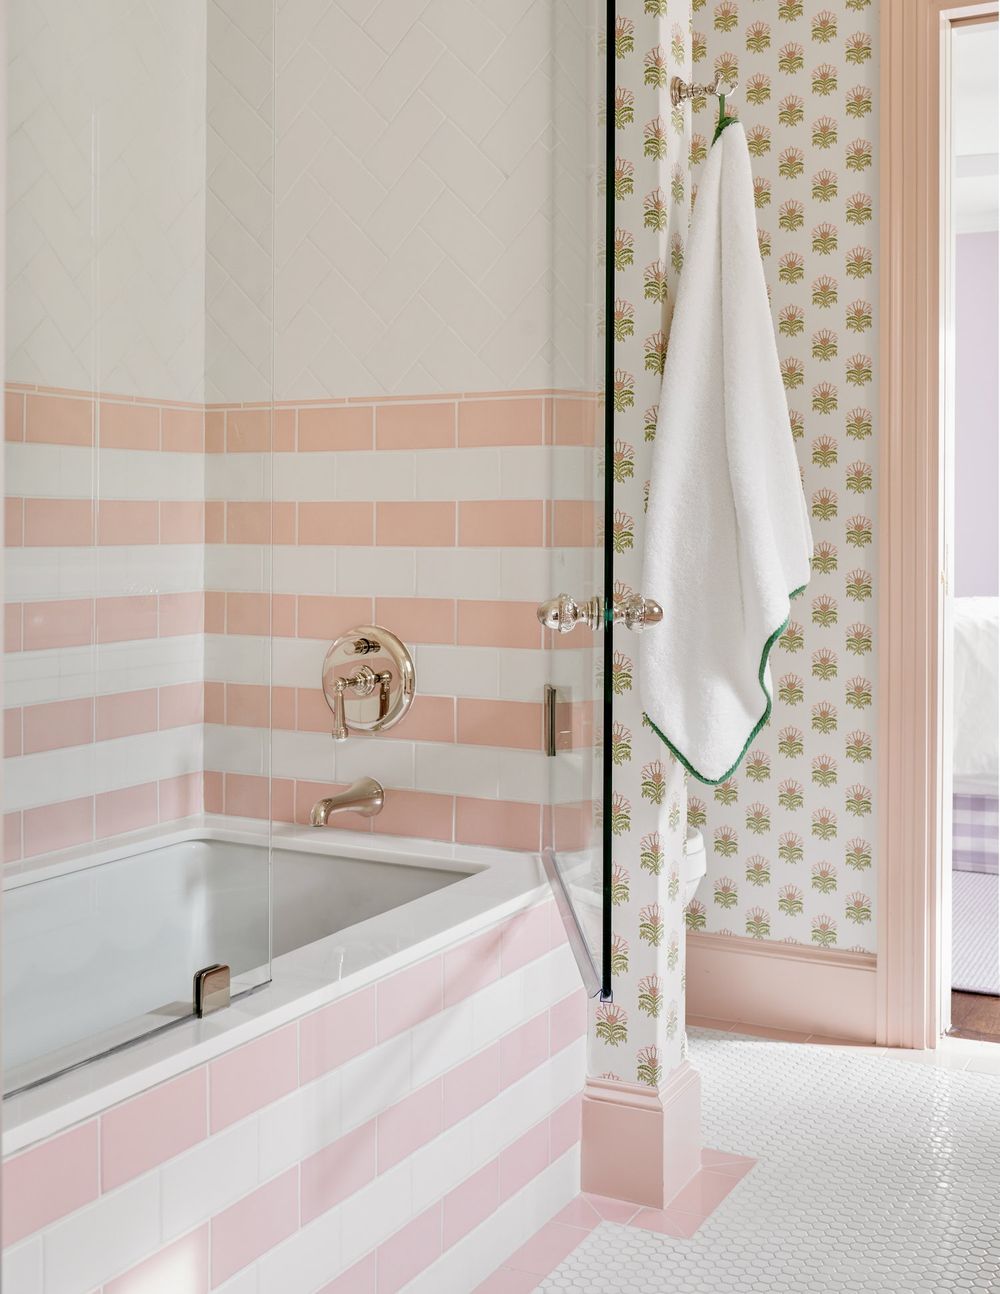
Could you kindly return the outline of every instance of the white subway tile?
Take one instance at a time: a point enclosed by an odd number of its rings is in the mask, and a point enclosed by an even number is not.
[[[228,1281],[213,1290],[212,1294],[258,1294],[258,1277],[259,1263],[253,1263]]]
[[[205,677],[210,680],[231,682],[264,684],[269,681],[271,669],[271,640],[263,636],[207,634],[205,638]],[[274,639],[275,656],[288,640]]]
[[[506,648],[498,653],[499,684],[497,693],[502,699],[520,701],[541,701],[544,684],[550,681],[560,653],[539,649],[525,649]]]
[[[403,740],[335,743],[325,733],[323,737],[333,751],[332,765],[335,781],[348,782],[363,776],[372,776],[387,785],[402,788],[411,788],[415,786],[414,769],[414,744]]]
[[[269,743],[267,730],[206,724],[204,728],[205,737],[204,758],[206,770],[239,773],[258,776],[267,775],[269,767]]]
[[[341,1115],[342,1131],[346,1132],[363,1124],[403,1098],[411,1091],[411,1038],[407,1032],[355,1057],[340,1068],[341,1084]]]
[[[302,454],[294,453],[279,453],[274,456],[274,496],[276,500],[301,501],[324,501],[337,499],[337,475],[339,454],[332,452],[311,452]]]
[[[507,548],[500,551],[500,584],[498,596],[503,599],[522,601],[543,601],[554,595],[553,591],[563,591],[561,586],[557,589],[547,556],[547,550],[543,551],[533,548]]]
[[[210,500],[265,501],[270,498],[270,469],[267,455],[254,453],[235,453],[231,454],[205,454],[205,497]]]
[[[499,799],[500,769],[499,751],[493,748],[437,743],[418,743],[416,747],[416,787],[421,790],[438,793],[489,799]]]
[[[265,1254],[257,1263],[259,1294],[311,1294],[339,1274],[347,1265],[341,1256],[341,1208],[335,1208],[325,1213]]]
[[[318,687],[321,678],[323,661],[329,644],[323,640],[278,638],[274,640],[272,660],[274,685],[279,686],[310,688]]]
[[[469,999],[423,1022],[412,1031],[412,1085],[415,1090],[468,1059],[474,1053],[474,1016],[472,1003]]]
[[[500,454],[500,497],[512,499],[544,499],[553,497],[552,485],[556,487],[555,497],[563,497],[557,492],[560,482],[552,461],[554,450],[551,446],[539,445],[535,446],[508,446],[503,448]],[[580,497],[578,492],[574,497]]]
[[[273,592],[333,596],[340,592],[337,579],[338,551],[336,547],[306,545],[302,546],[278,545],[273,550],[272,572]],[[345,563],[354,550],[343,549]]]
[[[545,801],[549,792],[550,764],[560,760],[550,761],[541,751],[509,750],[501,749],[496,752],[499,769],[499,798],[504,800],[540,803]],[[574,784],[577,788],[581,785],[578,773]]]
[[[255,1188],[258,1183],[258,1122],[252,1117],[201,1143],[189,1152],[170,1161],[159,1170],[161,1189],[162,1232],[164,1243],[198,1225]]]
[[[474,1023],[473,1047],[475,1051],[483,1048],[527,1019],[525,1008],[524,981],[521,971],[504,976],[473,997]],[[539,1004],[537,1010],[541,1010],[543,1004]]]
[[[339,1138],[341,1127],[340,1102],[341,1084],[339,1071],[332,1071],[261,1111],[258,1117],[259,1134],[259,1175],[261,1181],[268,1180]]]
[[[4,1250],[0,1270],[0,1286],[5,1294],[43,1294],[43,1247],[41,1235],[37,1235],[22,1243]]]
[[[432,695],[484,698],[496,698],[499,694],[499,668],[500,652],[493,648],[420,645],[414,650],[418,689]]]
[[[201,453],[144,451],[101,448],[98,457],[98,489],[100,497],[111,499],[150,499],[196,501],[203,500],[206,456]]]
[[[416,593],[415,556],[413,549],[351,547],[341,551],[341,559],[338,563],[337,593],[343,596],[371,596],[376,594],[382,597],[407,596]]]
[[[5,473],[9,489],[27,497],[58,498],[91,498],[95,492],[97,473],[97,451],[89,447],[7,442],[5,446]]]
[[[492,549],[456,549],[419,550],[416,554],[416,593],[423,597],[490,600],[501,597],[500,554]]]
[[[337,456],[337,498],[344,502],[375,500],[409,500],[415,497],[416,462],[419,456],[409,452],[393,450],[373,451],[344,451]]]
[[[266,592],[270,590],[270,550],[262,545],[210,544],[205,546],[205,569],[204,586],[209,589],[233,592]]]
[[[161,1241],[160,1218],[160,1184],[157,1174],[151,1173],[103,1197],[91,1205],[78,1211],[46,1230],[43,1237],[44,1257],[44,1294],[87,1294],[106,1280],[126,1270],[156,1249]]]
[[[484,1164],[474,1156],[474,1116],[463,1120],[447,1130],[413,1155],[411,1162],[414,1213],[418,1214],[466,1180]]]
[[[340,1207],[342,1234],[342,1262],[345,1269],[381,1242],[402,1228],[413,1214],[411,1172],[410,1162],[405,1161],[380,1176],[345,1201]]]
[[[416,496],[423,500],[462,500],[495,499],[503,497],[500,487],[500,451],[494,448],[425,450],[417,457],[416,478]]]

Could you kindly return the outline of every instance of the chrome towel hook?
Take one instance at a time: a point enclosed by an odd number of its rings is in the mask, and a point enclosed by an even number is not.
[[[678,76],[673,77],[670,84],[670,92],[671,102],[674,107],[678,107],[682,102],[699,96],[714,97],[718,96],[725,97],[732,95],[738,88],[739,81],[727,82],[722,73],[718,71],[713,85],[706,84],[688,83]]]

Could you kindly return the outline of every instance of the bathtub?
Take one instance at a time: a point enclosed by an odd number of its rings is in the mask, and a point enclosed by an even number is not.
[[[13,867],[5,878],[4,1036],[6,1075],[4,1154],[21,1149],[464,938],[545,896],[548,887],[538,857],[497,850],[278,825],[270,836],[259,821],[203,816],[166,833],[153,829],[121,839],[103,853],[75,851]],[[232,1005],[200,1020],[191,1015],[192,974],[218,961],[232,969]],[[271,924],[267,921],[268,843],[271,847]]]

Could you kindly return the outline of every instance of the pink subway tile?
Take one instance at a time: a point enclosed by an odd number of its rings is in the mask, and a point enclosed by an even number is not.
[[[455,601],[447,599],[412,598],[377,598],[375,604],[375,623],[393,626],[393,631],[405,641],[415,643],[450,644],[455,642]]]
[[[551,544],[556,547],[597,547],[603,524],[603,516],[600,505],[591,500],[556,500],[551,503]]]
[[[20,442],[24,440],[24,420],[25,398],[23,394],[6,391],[4,407],[5,431],[5,440],[13,442]]]
[[[332,730],[332,713],[321,688],[296,689],[296,716],[295,725],[298,731],[309,732],[328,732]]]
[[[258,1038],[212,1061],[209,1067],[210,1099],[210,1129],[215,1133],[278,1099],[294,1089],[298,1083],[297,1032],[294,1022]]]
[[[213,1289],[296,1231],[299,1221],[298,1192],[298,1169],[291,1168],[211,1219],[211,1282]]]
[[[377,1171],[383,1173],[438,1136],[443,1129],[442,1080],[437,1079],[399,1101],[377,1117]]]
[[[9,496],[5,501],[5,514],[4,519],[6,547],[19,547],[23,544],[24,528],[24,499]]]
[[[455,839],[462,843],[484,845],[522,851],[538,851],[540,844],[541,805],[456,797],[456,814]]]
[[[231,544],[253,544],[262,545],[270,542],[270,505],[266,502],[229,502],[226,506],[226,541]]]
[[[297,600],[298,610],[297,633],[300,638],[316,638],[330,641],[352,626],[370,623],[373,615],[372,599],[366,598],[342,598],[326,596],[300,595]]]
[[[272,593],[270,601],[271,623],[271,632],[273,636],[282,637],[295,637],[297,632],[297,599],[295,595],[289,594]]]
[[[553,1055],[586,1034],[587,1027],[587,1000],[583,988],[575,991],[550,1008],[550,1045]]]
[[[459,698],[457,704],[457,733],[459,742],[465,744],[532,750],[541,750],[543,709],[541,703],[469,698]]]
[[[460,446],[511,445],[543,444],[543,402],[541,398],[501,400],[468,400],[460,402],[458,412],[458,442]]]
[[[209,1226],[207,1223],[161,1249],[151,1257],[103,1286],[103,1294],[209,1294]]]
[[[99,598],[95,601],[96,634],[98,643],[139,640],[157,637],[158,628],[158,599],[153,595],[130,596]]]
[[[551,1220],[568,1225],[588,1230],[592,1230],[599,1225],[601,1218],[586,1195],[579,1194]]]
[[[228,452],[253,452],[258,453],[269,452],[271,445],[271,413],[269,409],[231,409],[226,412],[226,448]]]
[[[93,641],[94,627],[94,602],[89,599],[23,603],[22,620],[23,650],[40,650],[89,644]]]
[[[224,810],[224,774],[213,771],[206,771],[204,775],[204,808],[206,813],[222,814]]]
[[[20,707],[4,710],[4,758],[16,757],[22,755],[22,712]]]
[[[3,851],[2,860],[6,863],[18,861],[22,856],[21,832],[22,828],[22,814],[18,812],[12,812],[3,815]]]
[[[45,703],[24,707],[22,729],[23,754],[31,754],[54,749],[90,743],[94,740],[94,702],[91,697]]]
[[[226,684],[226,715],[228,724],[239,726],[267,728],[269,721],[269,700],[268,689],[265,685],[249,684]]]
[[[98,504],[97,525],[98,543],[102,545],[143,545],[156,544],[159,540],[158,504],[154,501],[114,500],[100,500]]]
[[[95,795],[95,836],[100,839],[153,825],[158,821],[158,785],[154,782]]]
[[[423,696],[418,694],[414,697],[410,710],[393,731],[394,736],[404,740],[420,741],[453,742],[455,738],[455,700],[450,697]]]
[[[499,1207],[499,1160],[493,1160],[468,1178],[458,1187],[445,1196],[443,1203],[443,1246],[447,1250],[488,1218]]]
[[[98,411],[99,443],[101,447],[148,450],[158,450],[160,442],[160,410],[153,406],[112,403],[101,401]]]
[[[366,502],[303,502],[298,505],[298,543],[303,545],[348,546],[368,546],[374,542],[373,517],[373,505]]]
[[[442,1249],[442,1203],[438,1202],[399,1230],[377,1249],[377,1294],[395,1294],[429,1266],[440,1256]]]
[[[532,1274],[537,1277],[547,1276],[589,1235],[588,1229],[572,1227],[554,1221],[546,1224],[529,1241],[506,1260],[505,1266],[514,1270]]]
[[[207,1136],[207,1067],[200,1066],[108,1111],[100,1120],[101,1190],[107,1192],[148,1171],[199,1142]]]
[[[408,1029],[440,1012],[443,1005],[443,960],[441,956],[435,956],[380,981],[376,986],[377,1000],[377,1033],[380,1042]]]
[[[205,623],[207,599],[205,594],[195,592],[163,594],[159,596],[159,632],[161,637],[200,634],[205,628]]]
[[[304,1084],[335,1068],[376,1045],[376,997],[374,987],[369,987],[350,995],[304,1017],[300,1024],[300,1081]]]
[[[226,720],[226,685],[221,682],[205,682],[204,691],[205,722],[211,724],[224,724]]]
[[[159,781],[159,822],[167,822],[191,816],[201,812],[203,808],[203,775],[199,773],[189,773]]]
[[[303,1226],[358,1191],[375,1177],[377,1136],[375,1120],[371,1120],[301,1162],[301,1205]]]
[[[190,410],[166,407],[161,411],[161,446],[163,450],[175,452],[203,452],[205,444],[205,415],[203,411],[194,409]]]
[[[220,500],[209,500],[204,503],[204,539],[207,544],[219,544],[225,542],[225,502]]]
[[[298,448],[300,452],[357,450],[365,450],[373,448],[373,409],[368,407],[306,408],[298,409]]]
[[[296,729],[296,689],[288,687],[272,687],[270,693],[271,704],[270,721],[272,727],[283,730],[292,731]]]
[[[6,1247],[75,1211],[96,1198],[98,1193],[98,1124],[92,1120],[5,1161],[3,1170],[2,1223],[3,1242]]]
[[[692,1213],[703,1219],[707,1218],[722,1202],[737,1185],[740,1178],[728,1173],[722,1173],[702,1168],[691,1180],[669,1203],[670,1209],[686,1213]]]
[[[516,1194],[543,1171],[549,1165],[549,1148],[548,1121],[544,1120],[519,1138],[500,1154],[500,1190],[501,1200],[505,1200]],[[510,1265],[516,1265],[509,1260]]]
[[[186,683],[166,686],[159,689],[159,725],[160,729],[201,724],[204,720],[204,686],[200,683]]]
[[[94,805],[91,796],[37,808],[24,810],[22,817],[23,843],[24,856],[29,857],[74,846],[91,841],[94,837]]]
[[[272,437],[272,447],[275,452],[294,452],[296,448],[296,410],[291,408],[275,409],[274,414]]]
[[[503,974],[509,974],[548,952],[552,946],[551,941],[550,909],[555,904],[543,903],[518,914],[504,925],[502,933],[501,961]]]
[[[453,447],[456,442],[456,407],[453,402],[419,404],[392,404],[379,406],[376,411],[375,437],[377,449],[404,450]]]
[[[601,412],[595,400],[557,398],[552,401],[553,427],[553,442],[557,445],[593,445],[597,443],[598,428],[603,426]]]
[[[266,636],[269,632],[270,617],[268,595],[260,593],[227,593],[226,598],[226,630],[232,634]]]
[[[464,647],[542,647],[542,626],[538,624],[537,602],[476,602],[464,600],[458,603],[458,641]]]
[[[554,1161],[563,1155],[581,1140],[582,1132],[582,1094],[578,1093],[555,1110],[549,1117],[550,1159]]]
[[[74,398],[40,395],[27,395],[26,402],[25,438],[29,442],[83,446],[94,445],[94,405],[89,398]]]
[[[452,796],[394,788],[386,799],[385,805],[378,819],[378,832],[393,835],[416,836],[423,838],[449,841],[453,838],[454,802]]]
[[[375,538],[378,545],[402,547],[450,547],[455,545],[455,521],[456,505],[451,502],[381,502],[376,504]]]
[[[376,1294],[376,1254],[374,1250],[364,1258],[330,1283],[322,1287],[316,1294]]]
[[[226,448],[225,435],[225,411],[216,409],[206,410],[204,428],[206,453],[224,453]]]
[[[500,977],[500,966],[501,928],[497,927],[465,941],[444,953],[444,1005],[448,1007],[479,991]]]
[[[94,504],[88,499],[24,499],[24,545],[29,546],[86,546],[92,544],[94,539]]]
[[[205,504],[195,501],[162,501],[159,505],[159,520],[160,542],[166,544],[199,544],[205,541]]]
[[[474,502],[464,502],[459,505],[458,541],[461,546],[495,547],[540,547],[544,545],[543,504],[540,500],[481,500]]]
[[[537,1288],[538,1280],[534,1274],[514,1270],[507,1267],[501,1267],[475,1289],[474,1294],[531,1294]]]
[[[497,1096],[500,1090],[500,1043],[495,1043],[444,1074],[444,1108],[445,1126],[449,1127],[465,1118]]]
[[[218,591],[206,591],[202,596],[202,609],[204,632],[212,634],[226,633],[226,593]]]
[[[270,810],[270,790],[269,779],[265,776],[228,773],[225,776],[225,811],[226,815],[257,818],[268,818]]]
[[[549,1054],[549,1031],[548,1012],[542,1012],[510,1032],[500,1040],[500,1081],[502,1087],[507,1087],[544,1063]]]
[[[22,630],[23,608],[21,603],[6,603],[4,610],[4,651],[9,652],[20,651],[22,647]]]

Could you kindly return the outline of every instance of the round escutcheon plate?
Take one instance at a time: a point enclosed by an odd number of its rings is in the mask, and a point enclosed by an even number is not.
[[[342,697],[344,722],[348,731],[373,733],[393,727],[403,718],[413,700],[415,685],[415,671],[412,657],[406,646],[395,634],[380,626],[360,626],[345,633],[331,645],[324,660],[322,678],[324,695],[335,717]]]

